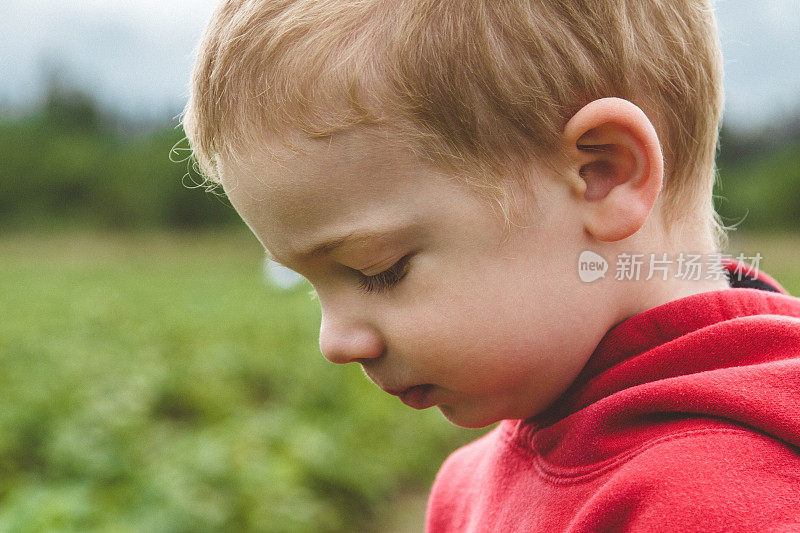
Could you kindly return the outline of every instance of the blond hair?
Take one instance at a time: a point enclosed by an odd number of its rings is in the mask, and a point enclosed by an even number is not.
[[[645,110],[660,136],[665,164],[665,181],[661,196],[666,223],[689,219],[705,224],[719,247],[725,232],[713,208],[714,163],[722,104],[722,62],[711,0],[227,0],[218,7],[200,43],[183,124],[200,169],[210,182],[219,182],[218,157],[238,157],[271,137],[293,146],[287,132],[298,131],[312,138],[326,137],[361,124],[388,126],[421,157],[487,191],[503,205],[507,203],[499,177],[517,174],[531,158],[552,159],[563,153],[559,138],[568,119],[583,106],[598,98],[613,96],[627,99]]]

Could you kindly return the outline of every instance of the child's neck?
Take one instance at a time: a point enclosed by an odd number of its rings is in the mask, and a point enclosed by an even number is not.
[[[638,239],[627,244],[634,250],[628,250],[621,246],[617,252],[616,265],[610,264],[607,276],[612,279],[618,299],[619,321],[642,312],[675,300],[705,292],[730,289],[728,278],[720,262],[720,254],[710,236],[695,235],[694,238],[684,238],[678,247],[665,233],[658,231],[649,235],[641,234]],[[630,275],[621,280],[613,279],[619,275],[620,256],[626,262],[641,261],[640,271],[631,275],[630,268],[623,273]],[[625,258],[623,254],[636,256],[636,260]],[[654,269],[651,276],[651,261]]]

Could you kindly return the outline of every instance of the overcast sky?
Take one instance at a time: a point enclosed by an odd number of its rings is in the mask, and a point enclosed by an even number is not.
[[[20,108],[40,99],[44,74],[50,66],[56,66],[74,82],[94,92],[106,105],[134,116],[155,118],[178,113],[185,99],[193,47],[217,0],[0,0],[0,107]],[[716,3],[726,68],[727,119],[734,125],[757,127],[782,114],[800,110],[800,0],[723,0]]]

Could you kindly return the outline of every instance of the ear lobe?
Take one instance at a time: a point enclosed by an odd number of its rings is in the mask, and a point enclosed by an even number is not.
[[[643,226],[660,191],[663,177],[663,160],[657,135],[652,124],[642,110],[630,102],[616,98],[605,98],[590,103],[573,116],[565,127],[563,140],[568,144],[569,167],[575,174],[569,179],[581,183],[574,188],[580,195],[578,201],[583,217],[585,229],[597,239],[608,242],[621,240],[635,233]]]

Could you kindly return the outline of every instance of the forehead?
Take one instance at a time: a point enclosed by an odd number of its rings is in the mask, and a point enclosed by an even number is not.
[[[388,133],[378,130],[363,130],[344,133],[328,139],[302,139],[295,142],[304,152],[297,154],[277,144],[252,149],[244,157],[221,159],[220,166],[223,186],[231,202],[265,247],[280,256],[282,249],[302,248],[311,240],[336,236],[340,233],[358,227],[379,227],[419,218],[434,207],[437,193],[444,193],[464,187],[450,177],[421,162],[410,150]]]

